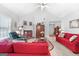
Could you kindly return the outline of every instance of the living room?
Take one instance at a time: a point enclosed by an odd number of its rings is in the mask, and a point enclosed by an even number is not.
[[[79,31],[78,31],[79,29],[79,3],[64,3],[66,4],[60,3],[1,3],[0,6],[0,55],[3,56],[79,56],[79,33],[78,35]],[[54,29],[58,26],[60,27],[60,31],[59,32],[55,32],[56,29]],[[18,34],[14,36],[19,36],[21,37],[17,38],[11,36],[15,34],[16,33]],[[38,41],[40,41],[41,39],[42,41],[38,43]],[[45,40],[47,42],[41,42]],[[40,49],[39,47],[40,45]],[[25,46],[27,47],[24,47]]]

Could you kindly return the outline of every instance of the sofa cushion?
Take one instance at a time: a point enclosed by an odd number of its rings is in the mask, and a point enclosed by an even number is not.
[[[65,38],[69,39],[69,38],[73,36],[74,34],[69,33],[65,33]]]
[[[77,40],[75,39],[79,36],[74,35],[68,40],[71,42],[75,40]]]
[[[6,53],[13,52],[12,43],[13,42],[10,42],[8,38],[4,39],[0,42],[0,53]]]
[[[13,42],[8,38],[6,38],[0,41],[0,45],[5,45]]]
[[[17,53],[48,53],[49,52],[48,49],[48,44],[46,43],[29,43],[21,42],[17,42],[13,44],[14,48],[14,52]]]

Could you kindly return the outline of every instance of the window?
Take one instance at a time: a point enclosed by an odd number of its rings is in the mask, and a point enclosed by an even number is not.
[[[11,19],[5,16],[0,16],[0,38],[7,37],[10,30],[10,23]]]

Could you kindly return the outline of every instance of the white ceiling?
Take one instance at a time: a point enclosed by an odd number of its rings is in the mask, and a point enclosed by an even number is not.
[[[66,4],[61,3],[63,4],[50,4],[52,5],[48,8],[47,9],[49,12],[57,16],[61,17],[75,13],[79,11],[79,4],[72,4],[64,3]]]
[[[2,4],[3,6],[7,8],[11,11],[19,15],[21,14],[21,15],[30,13],[36,10],[38,8],[36,8],[34,3],[25,3],[27,4],[23,3],[10,3],[6,4]]]
[[[64,4],[62,3],[47,3],[46,7],[45,8],[43,11],[45,11],[45,10],[48,11],[48,12],[53,14],[54,15],[59,17],[63,17],[67,15],[71,15],[71,14],[79,11],[79,4],[75,3],[68,3],[70,4],[66,3]],[[38,3],[10,3],[6,4],[2,4],[3,6],[7,8],[11,11],[19,15],[25,15],[31,13],[36,10],[40,7],[40,4]],[[41,8],[40,9],[41,11]]]

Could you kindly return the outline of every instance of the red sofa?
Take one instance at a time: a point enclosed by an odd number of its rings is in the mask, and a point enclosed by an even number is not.
[[[7,37],[6,39],[0,41],[0,53],[9,53],[13,51],[12,43],[11,40],[10,41]]]
[[[75,34],[67,33],[63,33],[66,35],[63,37],[59,37],[59,35],[56,35],[56,41],[60,42],[62,44],[68,48],[73,52],[75,53],[79,53],[79,38],[79,34]],[[69,40],[71,36],[74,36],[72,35],[77,35],[78,37],[76,38],[77,39],[71,42]]]
[[[7,42],[7,40],[2,41],[3,43],[0,42],[1,45],[0,45],[0,54],[5,54],[6,53],[7,56],[50,56],[49,50],[48,50],[48,44],[47,43],[25,43],[25,42],[11,42],[9,41]],[[4,42],[5,42],[5,45]],[[7,42],[7,43],[6,43]]]

